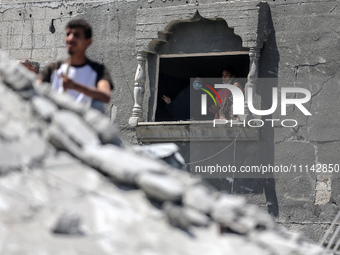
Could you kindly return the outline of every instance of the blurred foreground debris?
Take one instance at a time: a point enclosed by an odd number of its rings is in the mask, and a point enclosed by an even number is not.
[[[0,254],[123,254],[178,254],[279,255],[290,254],[313,255],[322,254],[323,250],[318,246],[310,243],[298,234],[294,234],[278,226],[270,216],[255,206],[247,205],[243,199],[218,192],[199,179],[190,177],[187,172],[179,170],[184,163],[175,146],[169,144],[146,146],[139,148],[126,145],[120,139],[117,130],[105,116],[95,110],[85,109],[68,98],[66,94],[60,95],[50,90],[48,84],[37,85],[35,75],[13,61],[5,53],[0,52],[0,245]]]

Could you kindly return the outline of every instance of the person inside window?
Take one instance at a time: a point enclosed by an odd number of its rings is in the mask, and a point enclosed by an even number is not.
[[[221,97],[221,99],[223,106],[219,109],[217,118],[223,119],[238,120],[239,120],[238,115],[234,115],[233,112],[233,97],[232,93],[229,93],[228,97],[223,100]],[[233,85],[239,88],[243,92],[244,92],[244,88],[243,81],[240,79],[234,79],[233,81]],[[216,119],[216,114],[215,117]]]
[[[229,89],[223,88],[217,91],[217,92],[220,97],[222,104],[222,106],[217,97],[216,98],[217,105],[212,105],[208,110],[214,114],[215,114],[215,119],[220,119],[218,118],[226,119],[230,119],[233,117],[231,116],[232,110],[232,95]],[[237,86],[241,86],[239,82],[235,83],[235,73],[232,67],[228,67],[228,66],[223,69],[222,74],[222,78],[223,84],[233,84]]]

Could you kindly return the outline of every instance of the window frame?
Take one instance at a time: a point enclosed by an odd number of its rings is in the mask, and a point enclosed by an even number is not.
[[[232,56],[245,55],[249,56],[250,51],[230,51],[226,52],[220,52],[204,53],[200,53],[178,54],[157,54],[156,60],[155,89],[155,94],[154,99],[152,103],[152,109],[148,109],[152,111],[152,116],[150,121],[142,122],[138,122],[141,123],[154,123],[159,122],[155,120],[156,116],[158,95],[159,83],[158,85],[159,80],[160,60],[162,58],[178,58],[193,57],[197,57],[218,56]],[[171,126],[173,122],[182,122],[183,124],[183,121],[162,121],[165,125],[169,122],[169,125],[171,122]],[[195,123],[195,121],[185,121],[189,123]]]

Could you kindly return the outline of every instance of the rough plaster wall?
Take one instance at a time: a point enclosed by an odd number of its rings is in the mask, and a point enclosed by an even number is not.
[[[313,116],[302,116],[301,111],[291,108],[286,117],[299,119],[299,128],[292,129],[276,128],[274,137],[275,141],[275,162],[287,165],[291,163],[296,164],[310,164],[317,163],[332,164],[339,163],[339,103],[338,99],[339,89],[339,30],[338,26],[339,8],[337,1],[279,1],[271,5],[271,11],[280,61],[278,67],[279,86],[284,86],[280,80],[288,78],[292,81],[289,86],[303,87],[311,91],[312,97],[308,107]],[[324,174],[309,173],[292,179],[289,175],[276,180],[278,200],[281,209],[279,220],[292,228],[303,231],[316,240],[320,238],[322,231],[329,225],[320,223],[326,223],[333,219],[339,204],[339,183],[336,174],[331,177]]]
[[[298,110],[289,110],[287,118],[297,118],[301,127],[294,129],[290,129],[277,127],[273,130],[269,128],[264,128],[261,144],[262,148],[268,147],[273,150],[272,163],[289,164],[293,161],[300,163],[338,163],[339,147],[338,95],[339,91],[339,30],[338,26],[339,14],[338,1],[325,1],[277,0],[268,1],[273,22],[272,41],[268,41],[263,51],[269,52],[262,60],[263,77],[286,78],[296,82],[303,81],[307,78],[316,82],[303,85],[312,92],[313,96],[309,107],[314,116],[305,118]],[[89,51],[89,56],[104,63],[109,67],[116,86],[112,102],[107,108],[107,112],[122,131],[122,136],[128,141],[133,141],[134,134],[127,125],[133,103],[132,97],[134,76],[136,67],[135,52],[135,30],[136,9],[144,8],[162,7],[187,4],[202,4],[216,1],[99,1],[13,1],[3,0],[0,9],[1,32],[0,37],[1,48],[7,51],[15,59],[29,59],[43,64],[66,56],[63,42],[65,25],[69,19],[76,17],[84,17],[92,23],[94,28],[94,42]],[[294,229],[303,231],[315,240],[319,238],[338,208],[335,204],[340,204],[339,183],[337,176],[330,177],[311,175],[293,178],[289,176],[282,177],[275,180],[275,185],[280,211],[278,221]],[[263,196],[248,194],[248,200],[265,206],[267,202]],[[268,156],[260,151],[260,160]],[[52,18],[55,32],[50,32]]]

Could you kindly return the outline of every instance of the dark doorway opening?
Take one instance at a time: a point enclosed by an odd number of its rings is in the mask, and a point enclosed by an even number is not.
[[[224,67],[227,66],[231,66],[235,70],[236,78],[246,78],[249,71],[249,58],[248,51],[237,55],[200,56],[170,57],[160,57],[159,70],[157,104],[155,120],[158,121],[170,121],[189,120],[188,113],[190,113],[190,90],[193,85],[189,83],[191,78],[199,77],[207,80],[210,78],[220,78]],[[163,95],[171,98],[172,103],[168,104],[162,99]],[[213,119],[213,115],[208,113],[209,114],[198,119]]]

